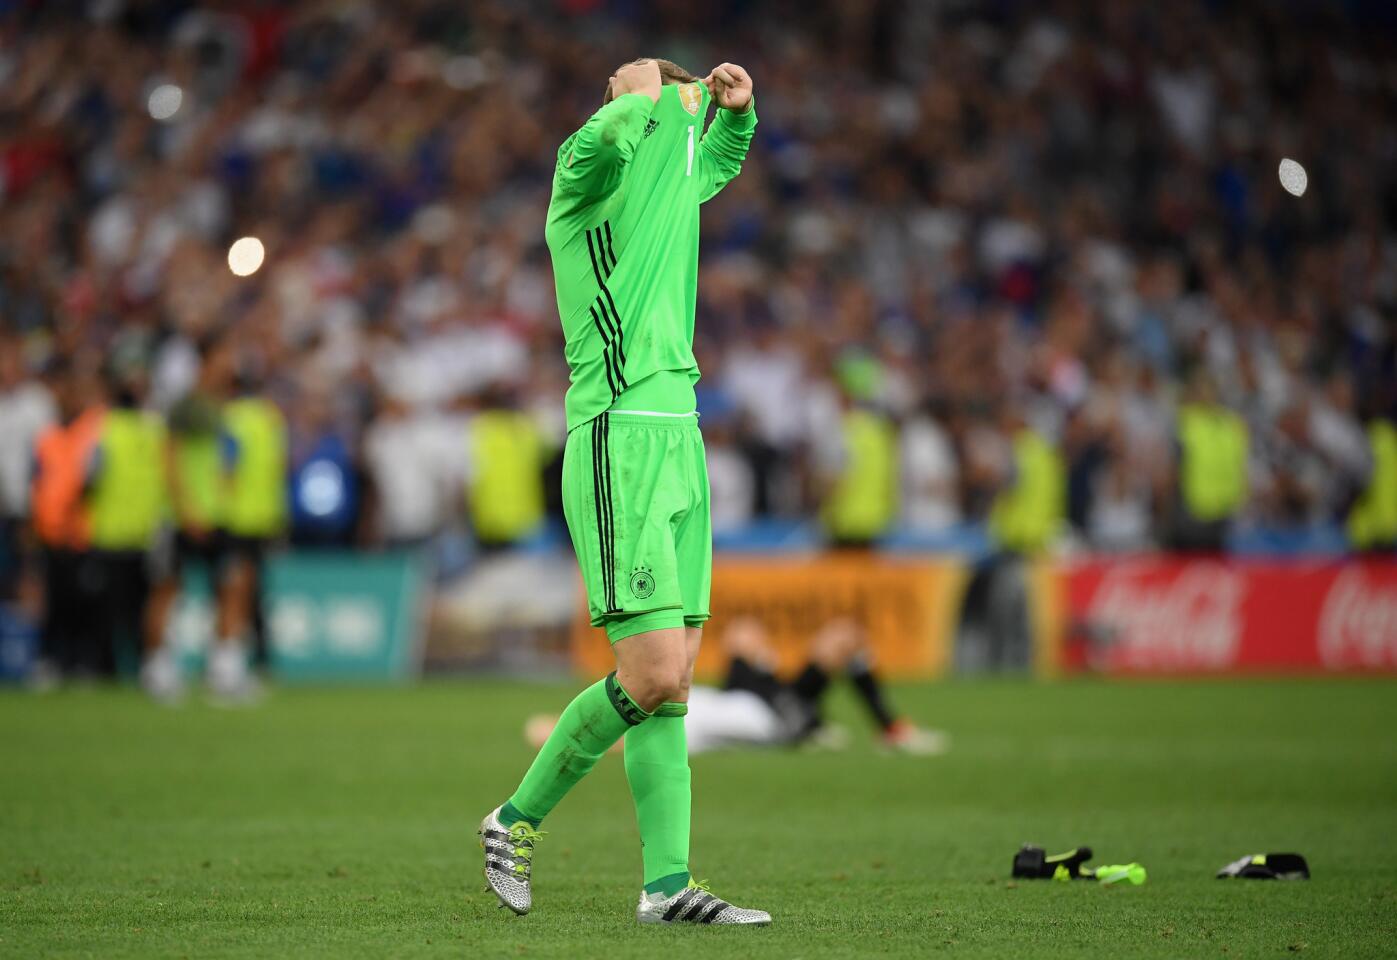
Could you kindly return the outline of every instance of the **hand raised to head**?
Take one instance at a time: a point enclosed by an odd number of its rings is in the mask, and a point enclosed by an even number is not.
[[[711,97],[720,107],[738,112],[743,112],[750,108],[753,95],[753,84],[750,76],[744,68],[736,64],[725,62],[716,67],[701,81],[709,91]]]

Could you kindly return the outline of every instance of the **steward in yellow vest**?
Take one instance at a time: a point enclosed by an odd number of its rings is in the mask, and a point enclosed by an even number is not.
[[[838,425],[837,466],[827,470],[829,484],[819,513],[828,536],[838,546],[865,547],[888,533],[897,515],[900,485],[898,437],[894,421],[875,405],[882,384],[883,370],[877,359],[856,351],[846,353],[836,361],[834,373],[839,386],[842,409]]]
[[[166,494],[163,470],[165,439],[165,426],[156,413],[119,405],[108,411],[102,425],[91,476],[89,499],[91,526],[91,543],[97,550],[144,552],[152,547],[166,510]]]
[[[823,503],[821,517],[828,533],[835,542],[846,545],[865,545],[887,534],[896,516],[899,486],[897,434],[892,420],[880,411],[860,406],[851,406],[844,411],[839,424],[843,454],[843,462]]]
[[[1027,425],[1020,423],[1012,438],[1014,468],[1012,482],[1002,489],[994,499],[989,516],[989,527],[992,538],[1001,550],[1019,554],[1036,554],[1046,549],[1059,532],[1066,512],[1065,470],[1061,457],[1048,441]]]
[[[238,698],[257,687],[247,669],[246,637],[252,636],[252,660],[265,665],[270,657],[262,607],[263,566],[268,546],[285,532],[287,517],[288,438],[285,421],[277,405],[262,397],[246,394],[223,405],[223,496],[220,516],[227,550],[227,568],[220,606],[219,641],[209,660],[209,685]]]
[[[227,458],[231,463],[226,467],[222,513],[222,526],[235,541],[267,541],[279,537],[285,530],[287,514],[287,427],[279,408],[269,400],[255,396],[245,396],[227,403],[223,409],[224,432],[232,447]]]
[[[117,373],[115,402],[104,417],[88,474],[87,493],[98,609],[98,671],[105,674],[133,672],[139,664],[145,642],[146,605],[150,589],[150,555],[166,515],[167,503],[164,467],[165,427],[159,416],[139,408],[143,373],[135,369]]]
[[[174,531],[158,552],[157,575],[150,596],[147,621],[150,632],[142,675],[142,684],[155,698],[177,700],[184,688],[180,659],[167,635],[172,612],[183,586],[185,573],[193,562],[207,576],[214,607],[216,627],[222,628],[228,599],[222,583],[228,570],[228,551],[221,525],[224,505],[224,459],[221,405],[209,388],[211,365],[206,350],[199,388],[179,400],[170,411],[164,465]]]
[[[544,436],[532,417],[517,410],[498,408],[483,411],[474,416],[468,428],[470,479],[466,490],[468,508],[473,529],[478,540],[483,546],[504,546],[517,543],[537,531],[543,521],[545,510],[543,474],[546,454]]]
[[[995,549],[976,565],[964,595],[955,657],[960,670],[1024,670],[1031,664],[1035,647],[1033,571],[1036,557],[1052,546],[1060,531],[1067,513],[1065,468],[1061,457],[1049,439],[1028,424],[1015,397],[1002,400],[997,424],[1011,444],[1011,466],[990,506],[987,527]],[[983,464],[983,472],[989,475],[999,472],[997,465]]]
[[[1365,490],[1350,511],[1347,522],[1347,533],[1353,547],[1362,551],[1393,550],[1397,545],[1397,426],[1389,418],[1374,418],[1368,424],[1366,431],[1373,463],[1372,470]]]
[[[178,529],[184,533],[201,537],[221,528],[225,506],[223,430],[221,412],[216,401],[205,395],[195,393],[186,397],[175,406],[170,415],[168,452],[174,514]]]
[[[1248,473],[1249,431],[1242,418],[1217,401],[1215,386],[1206,375],[1196,375],[1190,384],[1188,397],[1178,410],[1177,421],[1178,454],[1174,527],[1169,538],[1174,549],[1216,551],[1223,549],[1230,523],[1245,505],[1249,491]]]
[[[1221,521],[1232,518],[1245,503],[1247,487],[1248,428],[1240,417],[1221,405],[1185,404],[1179,409],[1178,424],[1180,452],[1179,477],[1180,494],[1184,508],[1193,519],[1203,522]]]

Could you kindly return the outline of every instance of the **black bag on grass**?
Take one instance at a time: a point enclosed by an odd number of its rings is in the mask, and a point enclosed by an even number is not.
[[[1304,857],[1294,853],[1270,853],[1245,856],[1221,868],[1215,876],[1222,878],[1283,879],[1310,879],[1310,873]]]
[[[1091,847],[1081,846],[1062,854],[1048,856],[1041,847],[1025,843],[1014,857],[1011,875],[1016,878],[1073,879],[1094,879],[1094,871],[1083,869],[1083,865],[1093,857]]]

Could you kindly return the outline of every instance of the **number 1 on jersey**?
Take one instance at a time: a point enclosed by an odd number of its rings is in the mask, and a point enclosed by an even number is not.
[[[688,128],[687,149],[686,177],[691,176],[694,156],[694,128],[692,125]]]

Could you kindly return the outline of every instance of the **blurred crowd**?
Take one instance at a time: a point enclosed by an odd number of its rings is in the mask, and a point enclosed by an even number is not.
[[[206,525],[182,502],[180,470],[217,470],[213,498],[257,497],[232,491],[249,459],[267,443],[270,420],[231,429],[231,405],[255,401],[283,422],[285,515],[257,536],[314,545],[419,544],[455,524],[488,548],[528,539],[555,509],[567,374],[542,228],[556,146],[598,106],[610,71],[638,54],[666,55],[699,74],[728,59],[753,74],[761,126],[742,175],[705,208],[696,344],[717,531],[738,531],[766,518],[819,518],[834,540],[867,543],[894,531],[937,532],[983,522],[1008,550],[1040,550],[1064,533],[1096,549],[1221,546],[1231,525],[1337,526],[1360,548],[1392,547],[1397,525],[1397,14],[1385,3],[1182,2],[1173,4],[933,0],[638,2],[632,0],[201,2],[177,0],[24,0],[0,5],[0,498],[10,558],[34,519],[36,449],[46,431],[102,409],[132,411],[154,438],[169,504],[150,508],[197,553]],[[115,469],[96,424],[77,470],[82,511]],[[260,239],[267,260],[248,277],[228,269],[228,246],[243,235]],[[1308,167],[1309,192],[1291,197],[1275,175],[1283,156]]]

